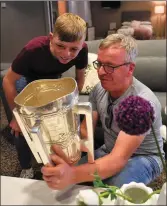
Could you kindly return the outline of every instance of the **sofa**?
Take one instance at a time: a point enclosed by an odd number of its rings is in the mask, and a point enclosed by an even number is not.
[[[162,40],[137,40],[138,48],[138,56],[136,60],[136,66],[134,74],[135,77],[151,89],[155,94],[158,98],[162,106],[162,112],[163,124],[167,125],[167,121],[166,116],[164,111],[166,104],[167,80],[166,82],[166,40],[164,39]],[[97,54],[98,49],[99,45],[102,40],[95,40],[91,41],[87,41],[88,49],[89,52],[88,57],[88,59],[90,54],[92,57],[92,53]],[[75,78],[75,69],[71,68],[73,69],[67,71],[67,72],[63,73],[63,77],[69,76]],[[83,102],[88,101],[88,94],[91,90],[90,91],[86,93],[82,92],[80,95],[80,101]],[[91,77],[93,78],[88,78],[91,79],[90,84],[92,84],[93,79],[98,77],[96,77],[95,75]],[[90,71],[90,65],[91,63],[89,59],[88,65],[89,63],[89,68],[88,68]],[[93,69],[93,65],[91,65],[92,67],[92,71]]]
[[[166,41],[165,39],[163,40],[137,40],[139,53],[136,62],[136,68],[134,74],[135,77],[149,87],[155,94],[158,98],[162,106],[162,110],[163,124],[167,125],[167,123],[166,116],[164,111],[166,104],[166,94],[167,90],[166,73]],[[89,53],[88,57],[92,57],[93,55],[93,60],[95,60],[97,56],[97,53],[99,45],[102,40],[94,40],[92,41],[87,41],[88,49]],[[3,93],[2,86],[2,78],[10,64],[1,64],[0,89],[0,93],[2,101],[4,104],[6,112],[7,115],[10,116],[10,113],[6,104],[6,101]],[[96,72],[93,67],[91,59],[89,59],[89,64],[86,70],[87,78],[89,75],[89,82],[86,83],[91,85],[95,78],[97,82],[97,77]],[[88,101],[89,92],[90,92],[93,87],[92,84],[88,92],[82,92],[80,95],[80,101],[83,102]],[[63,73],[62,77],[66,77],[67,76],[76,78],[75,77],[75,70],[76,69],[72,68],[71,69],[64,73]],[[90,78],[90,72],[88,71],[92,71],[93,75],[95,75]]]

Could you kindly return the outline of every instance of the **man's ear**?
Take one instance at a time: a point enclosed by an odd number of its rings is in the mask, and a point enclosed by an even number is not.
[[[129,69],[129,74],[133,75],[134,70],[136,65],[134,65],[136,64],[132,62],[131,64],[130,62]]]
[[[52,40],[53,38],[53,33],[51,31],[49,34],[49,39]]]

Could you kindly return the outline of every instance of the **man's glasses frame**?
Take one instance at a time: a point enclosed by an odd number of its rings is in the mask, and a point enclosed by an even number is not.
[[[103,67],[104,71],[108,74],[110,74],[114,72],[114,70],[122,66],[130,64],[132,62],[126,62],[122,64],[114,66],[109,64],[104,64],[96,60],[94,62],[93,60],[93,65],[95,69],[100,69],[100,67]]]

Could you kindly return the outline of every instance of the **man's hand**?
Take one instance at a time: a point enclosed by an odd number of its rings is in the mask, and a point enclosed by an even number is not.
[[[16,136],[14,137],[19,137],[19,133],[21,133],[21,130],[15,118],[13,116],[13,119],[11,121],[9,126],[11,127],[11,134],[14,135]]]
[[[67,159],[61,150],[58,146],[54,145],[53,147],[52,145],[52,149],[55,154],[51,155],[51,158],[55,166],[51,165],[47,165],[42,167],[41,171],[43,175],[43,178],[46,182],[49,188],[50,187],[52,189],[60,190],[65,188],[69,186],[74,183],[73,180],[74,180],[74,176],[72,166],[69,165]]]

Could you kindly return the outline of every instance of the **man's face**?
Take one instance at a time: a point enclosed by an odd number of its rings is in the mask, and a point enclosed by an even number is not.
[[[83,44],[85,39],[84,38],[78,41],[72,42],[67,42],[61,41],[57,35],[55,36],[54,37],[52,33],[50,33],[50,50],[53,56],[57,58],[62,64],[66,64],[76,57],[81,49],[82,49]]]
[[[130,78],[132,76],[133,72],[135,66],[134,63],[132,63],[118,67],[115,69],[113,70],[111,67],[111,73],[107,73],[102,65],[98,70],[97,68],[97,70],[99,78],[104,89],[111,92],[116,92],[123,91],[126,86],[127,86],[127,82]],[[126,52],[124,48],[119,48],[119,43],[118,43],[108,47],[110,48],[99,49],[98,54],[98,62],[109,65],[115,66],[123,64],[127,61],[125,60],[126,56]],[[110,67],[107,68],[110,69]]]

